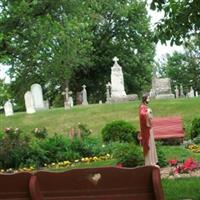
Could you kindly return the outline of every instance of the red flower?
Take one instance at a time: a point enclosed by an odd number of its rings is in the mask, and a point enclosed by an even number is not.
[[[167,162],[172,166],[176,166],[178,162],[176,159],[172,159]]]
[[[116,167],[121,168],[123,167],[122,163],[118,163],[116,166]]]

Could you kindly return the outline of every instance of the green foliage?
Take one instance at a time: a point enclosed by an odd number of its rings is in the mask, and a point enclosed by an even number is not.
[[[198,36],[199,37],[195,37],[191,40],[186,42],[185,44],[185,51],[182,53],[175,52],[171,55],[172,56],[168,55],[166,64],[164,65],[163,69],[165,72],[166,76],[171,78],[172,82],[172,87],[173,89],[176,85],[178,86],[182,85],[183,86],[184,94],[188,93],[190,90],[191,85],[196,93],[196,91],[200,92],[200,69],[199,64],[200,60],[199,56],[200,50],[200,37]]]
[[[163,145],[161,143],[157,142],[156,143],[156,147],[158,159],[158,165],[161,167],[167,166],[168,164],[167,160],[165,156],[165,154],[163,150],[161,145]]]
[[[200,4],[199,0],[195,0],[191,1],[186,0],[178,1],[152,0],[151,7],[151,9],[155,10],[156,9],[159,11],[163,11],[164,13],[164,18],[161,19],[159,23],[157,23],[156,29],[156,33],[155,37],[156,41],[160,39],[162,43],[168,41],[166,40],[171,40],[171,44],[175,44],[180,45],[183,41],[183,40],[188,38],[198,33],[200,29],[199,16],[200,8]]]
[[[3,106],[5,102],[11,98],[11,96],[9,90],[9,85],[4,82],[4,80],[0,79],[0,106]]]
[[[121,1],[117,0],[103,1],[96,0],[90,1],[86,0],[50,1],[10,1],[6,0],[1,2],[0,25],[1,30],[0,39],[0,61],[11,66],[9,73],[10,77],[14,78],[11,84],[11,89],[13,97],[15,97],[17,104],[23,105],[24,101],[23,94],[30,89],[31,83],[41,83],[45,99],[49,99],[51,105],[62,105],[59,97],[66,86],[73,88],[73,94],[82,89],[81,86],[86,83],[88,92],[88,98],[90,102],[98,102],[100,99],[105,100],[105,84],[110,80],[110,68],[113,64],[112,58],[117,55],[120,59],[120,63],[123,67],[125,85],[127,93],[138,93],[145,89],[149,89],[149,84],[151,80],[151,69],[155,48],[152,42],[152,33],[150,29],[150,20],[147,14],[145,1],[139,1],[129,0]]]
[[[144,164],[143,155],[141,148],[133,143],[120,143],[116,146],[115,146],[113,154],[113,157],[117,159],[117,163],[122,164],[122,166],[127,167],[134,167],[139,166]]]
[[[48,133],[47,134],[47,130],[44,126],[43,128],[35,128],[32,132],[36,138],[43,139],[47,137]]]
[[[80,128],[81,137],[83,138],[87,137],[92,133],[91,129],[88,128],[88,125],[79,123],[78,126],[79,130]]]
[[[22,135],[22,132],[17,127],[16,129],[10,128],[6,128],[3,136],[0,140],[0,167],[3,168],[17,168],[19,167],[21,163],[25,162],[26,154],[27,156],[28,147],[30,139],[28,136]]]
[[[49,137],[45,140],[43,140],[42,144],[42,148],[44,149],[46,153],[45,154],[48,160],[47,159],[46,163],[56,162],[66,160],[68,159],[71,160],[74,158],[69,158],[69,151],[71,156],[72,154],[71,155],[70,143],[71,141],[65,136],[59,134],[55,134],[51,137]],[[72,156],[77,158],[80,155],[74,155]]]
[[[79,153],[81,157],[90,157],[95,156],[102,155],[101,152],[101,144],[98,139],[92,138],[88,138],[82,139],[74,138],[71,143],[70,147],[72,151],[77,152]]]
[[[105,125],[101,132],[102,136],[104,142],[113,142],[117,141],[124,142],[136,142],[137,140],[137,133],[135,128],[128,122],[121,120],[117,121],[114,121]]]
[[[196,138],[194,137],[200,136],[200,118],[195,118],[194,120],[193,118],[191,129],[191,139]]]

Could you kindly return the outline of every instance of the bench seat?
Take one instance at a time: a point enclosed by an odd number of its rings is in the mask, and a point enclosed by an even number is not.
[[[183,140],[184,136],[184,132],[183,123],[181,117],[162,117],[158,118],[153,118],[152,123],[152,125],[154,133],[154,137],[156,140],[163,139],[169,139],[178,138],[182,140]]]
[[[91,199],[98,200],[162,200],[164,199],[162,187],[160,177],[160,172],[159,168],[152,166],[145,166],[147,167],[127,168],[106,167],[100,168],[96,168],[74,169],[64,172],[38,172],[31,178],[30,185],[30,189],[32,200],[87,200]]]

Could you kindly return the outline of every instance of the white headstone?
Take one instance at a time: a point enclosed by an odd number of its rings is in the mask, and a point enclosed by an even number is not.
[[[118,64],[118,60],[120,60],[116,57],[113,58],[114,63],[113,67],[111,69],[111,98],[115,98],[115,97],[119,98],[121,97],[125,97],[126,95],[124,88],[124,81],[122,69],[120,65]]]
[[[178,98],[179,98],[179,92],[177,84],[175,87],[175,97]]]
[[[9,101],[11,100],[7,101],[4,105],[4,108],[5,116],[12,116],[13,114],[13,107],[11,102]]]
[[[194,96],[194,91],[191,85],[190,92],[189,91],[188,95],[189,98],[193,98]]]
[[[33,97],[31,92],[29,91],[27,91],[24,96],[26,111],[27,113],[32,114],[30,113],[35,113],[36,112],[34,106]]]
[[[33,98],[34,106],[36,110],[46,109],[45,108],[43,98],[42,88],[40,84],[34,84],[32,85],[31,86],[31,91]]]
[[[82,93],[83,97],[83,100],[82,105],[88,105],[87,96],[86,86],[85,85],[81,86],[83,87]]]

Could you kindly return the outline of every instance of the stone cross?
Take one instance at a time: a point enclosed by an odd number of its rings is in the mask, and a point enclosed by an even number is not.
[[[119,60],[116,56],[113,58],[113,60],[116,64]]]
[[[69,91],[68,87],[66,87],[64,92],[62,92],[62,95],[65,95],[65,100],[67,103],[69,96]]]

